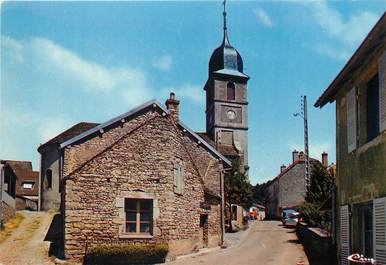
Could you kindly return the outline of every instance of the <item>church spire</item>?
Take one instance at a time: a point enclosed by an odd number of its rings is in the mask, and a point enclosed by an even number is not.
[[[226,8],[226,0],[223,0],[223,28],[224,34],[223,39],[223,43],[227,45],[230,45],[228,38],[227,32],[226,15],[227,15]]]

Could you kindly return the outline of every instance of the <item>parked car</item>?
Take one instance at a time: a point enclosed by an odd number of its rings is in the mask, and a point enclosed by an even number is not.
[[[297,212],[292,212],[294,213],[290,213],[286,219],[284,221],[283,225],[287,227],[296,227],[299,222],[299,213]]]
[[[284,226],[285,219],[286,220],[289,216],[289,214],[291,214],[295,212],[297,212],[293,209],[284,209],[282,213],[282,218],[281,220]]]

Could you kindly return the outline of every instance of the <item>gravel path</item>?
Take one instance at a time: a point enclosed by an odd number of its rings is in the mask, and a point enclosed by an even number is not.
[[[0,245],[0,265],[43,265],[54,264],[48,256],[48,243],[43,241],[52,220],[53,214],[45,212],[36,212],[22,211],[20,212],[25,217],[16,230],[4,241]]]

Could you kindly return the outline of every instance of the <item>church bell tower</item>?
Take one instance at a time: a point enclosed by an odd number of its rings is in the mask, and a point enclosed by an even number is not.
[[[206,130],[208,135],[216,144],[216,146],[222,146],[226,148],[232,148],[236,150],[237,156],[228,157],[232,160],[240,159],[240,170],[248,174],[248,123],[247,108],[248,104],[247,97],[247,84],[249,77],[243,73],[243,61],[238,51],[229,43],[226,21],[226,9],[224,0],[223,23],[223,39],[221,45],[213,51],[209,63],[209,68],[208,79],[204,88],[206,92]]]

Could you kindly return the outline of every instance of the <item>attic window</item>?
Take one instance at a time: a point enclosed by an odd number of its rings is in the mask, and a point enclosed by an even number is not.
[[[27,181],[22,183],[22,188],[25,189],[31,189],[29,190],[33,189],[34,183],[35,182],[29,182]]]
[[[227,85],[227,100],[235,100],[235,84],[232,82],[228,82]]]

